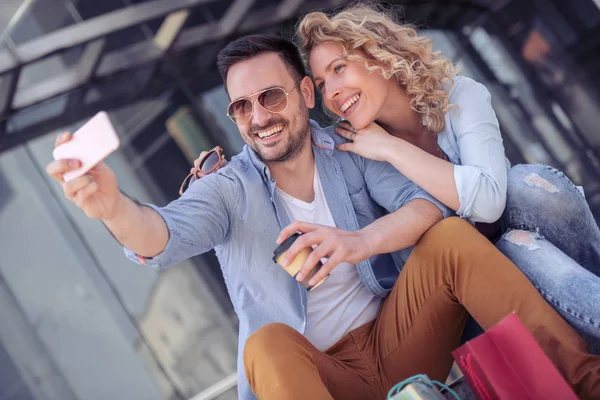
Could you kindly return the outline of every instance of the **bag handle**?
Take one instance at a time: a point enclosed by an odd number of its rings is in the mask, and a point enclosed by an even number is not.
[[[387,400],[392,400],[392,397],[397,394],[402,390],[404,386],[416,382],[420,383],[432,388],[437,389],[436,386],[438,386],[442,389],[444,389],[451,393],[456,400],[461,400],[457,393],[452,389],[448,386],[438,381],[434,380],[430,380],[427,375],[423,374],[418,374],[404,380],[397,384],[392,387],[388,393]]]
[[[494,400],[490,394],[478,375],[474,372],[473,365],[472,354],[468,354],[464,357],[461,357],[466,371],[471,378],[476,389],[483,398],[483,400]]]

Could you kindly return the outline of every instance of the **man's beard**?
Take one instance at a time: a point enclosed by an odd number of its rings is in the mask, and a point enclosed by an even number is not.
[[[307,135],[310,135],[310,125],[308,111],[303,101],[294,117],[297,128],[295,132],[290,132],[284,147],[275,154],[269,154],[266,152],[262,152],[260,146],[251,146],[259,156],[263,162],[283,162],[291,160],[297,157],[300,153],[305,145]],[[265,130],[280,124],[285,124],[285,129],[289,129],[292,125],[283,119],[275,119],[270,121],[263,127],[253,127],[251,131],[253,136],[255,131]]]

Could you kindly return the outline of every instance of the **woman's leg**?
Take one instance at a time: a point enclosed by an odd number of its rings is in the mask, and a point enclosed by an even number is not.
[[[584,197],[577,187],[561,172],[551,167],[544,165],[517,165],[510,169],[508,175],[508,191],[506,208],[501,220],[504,232],[514,229],[525,230],[538,233],[579,264],[594,274],[600,277],[600,231]]]
[[[587,345],[542,297],[528,279],[482,235],[466,221],[456,218],[449,218],[433,226],[419,241],[405,265],[391,293],[385,301],[367,345],[375,354],[366,357],[378,359],[376,365],[383,367],[384,382],[387,387],[416,373],[425,373],[434,379],[445,379],[452,362],[450,353],[458,344],[468,311],[483,328],[488,329],[515,310],[541,347],[581,398],[600,398],[600,358],[587,354]]]
[[[506,256],[517,265],[543,296],[572,326],[586,337],[595,351],[600,350],[600,279],[582,267],[547,240],[540,238],[534,233],[528,231],[512,230],[507,233],[496,243],[496,247]]]

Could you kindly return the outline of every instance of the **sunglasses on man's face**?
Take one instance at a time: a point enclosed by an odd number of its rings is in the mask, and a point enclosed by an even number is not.
[[[216,146],[202,157],[198,163],[198,167],[194,167],[182,183],[179,193],[181,195],[186,191],[190,184],[192,176],[199,179],[217,170],[224,164],[225,160],[224,154],[222,149],[220,146]]]
[[[287,109],[288,103],[288,97],[291,93],[301,82],[300,79],[288,93],[280,87],[266,89],[245,97],[241,98],[230,103],[227,110],[227,114],[234,123],[238,125],[243,125],[249,123],[252,117],[254,109],[254,99],[258,100],[258,104],[266,110],[273,113],[282,113]]]

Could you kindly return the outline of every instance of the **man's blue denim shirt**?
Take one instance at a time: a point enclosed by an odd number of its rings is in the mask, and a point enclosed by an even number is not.
[[[291,222],[275,192],[276,182],[271,177],[268,169],[253,150],[247,146],[220,170],[193,183],[182,197],[161,208],[150,205],[165,219],[170,236],[164,252],[144,262],[156,268],[165,268],[214,248],[218,257],[232,302],[239,319],[238,376],[238,393],[241,400],[255,399],[245,376],[243,364],[244,343],[251,334],[264,325],[277,322],[286,324],[303,333],[306,325],[306,291],[277,264],[272,260],[275,241],[282,228]],[[313,150],[326,199],[338,229],[357,230],[371,223],[388,212],[393,212],[413,199],[427,199],[439,207],[445,217],[451,214],[449,210],[387,163],[377,162],[349,153],[336,150],[335,145],[344,141],[330,128],[323,129],[311,120]],[[383,297],[390,291],[412,249],[407,249],[396,253],[378,255],[357,264],[360,279],[374,294]],[[127,256],[137,262],[141,261],[137,255],[126,249]]]

